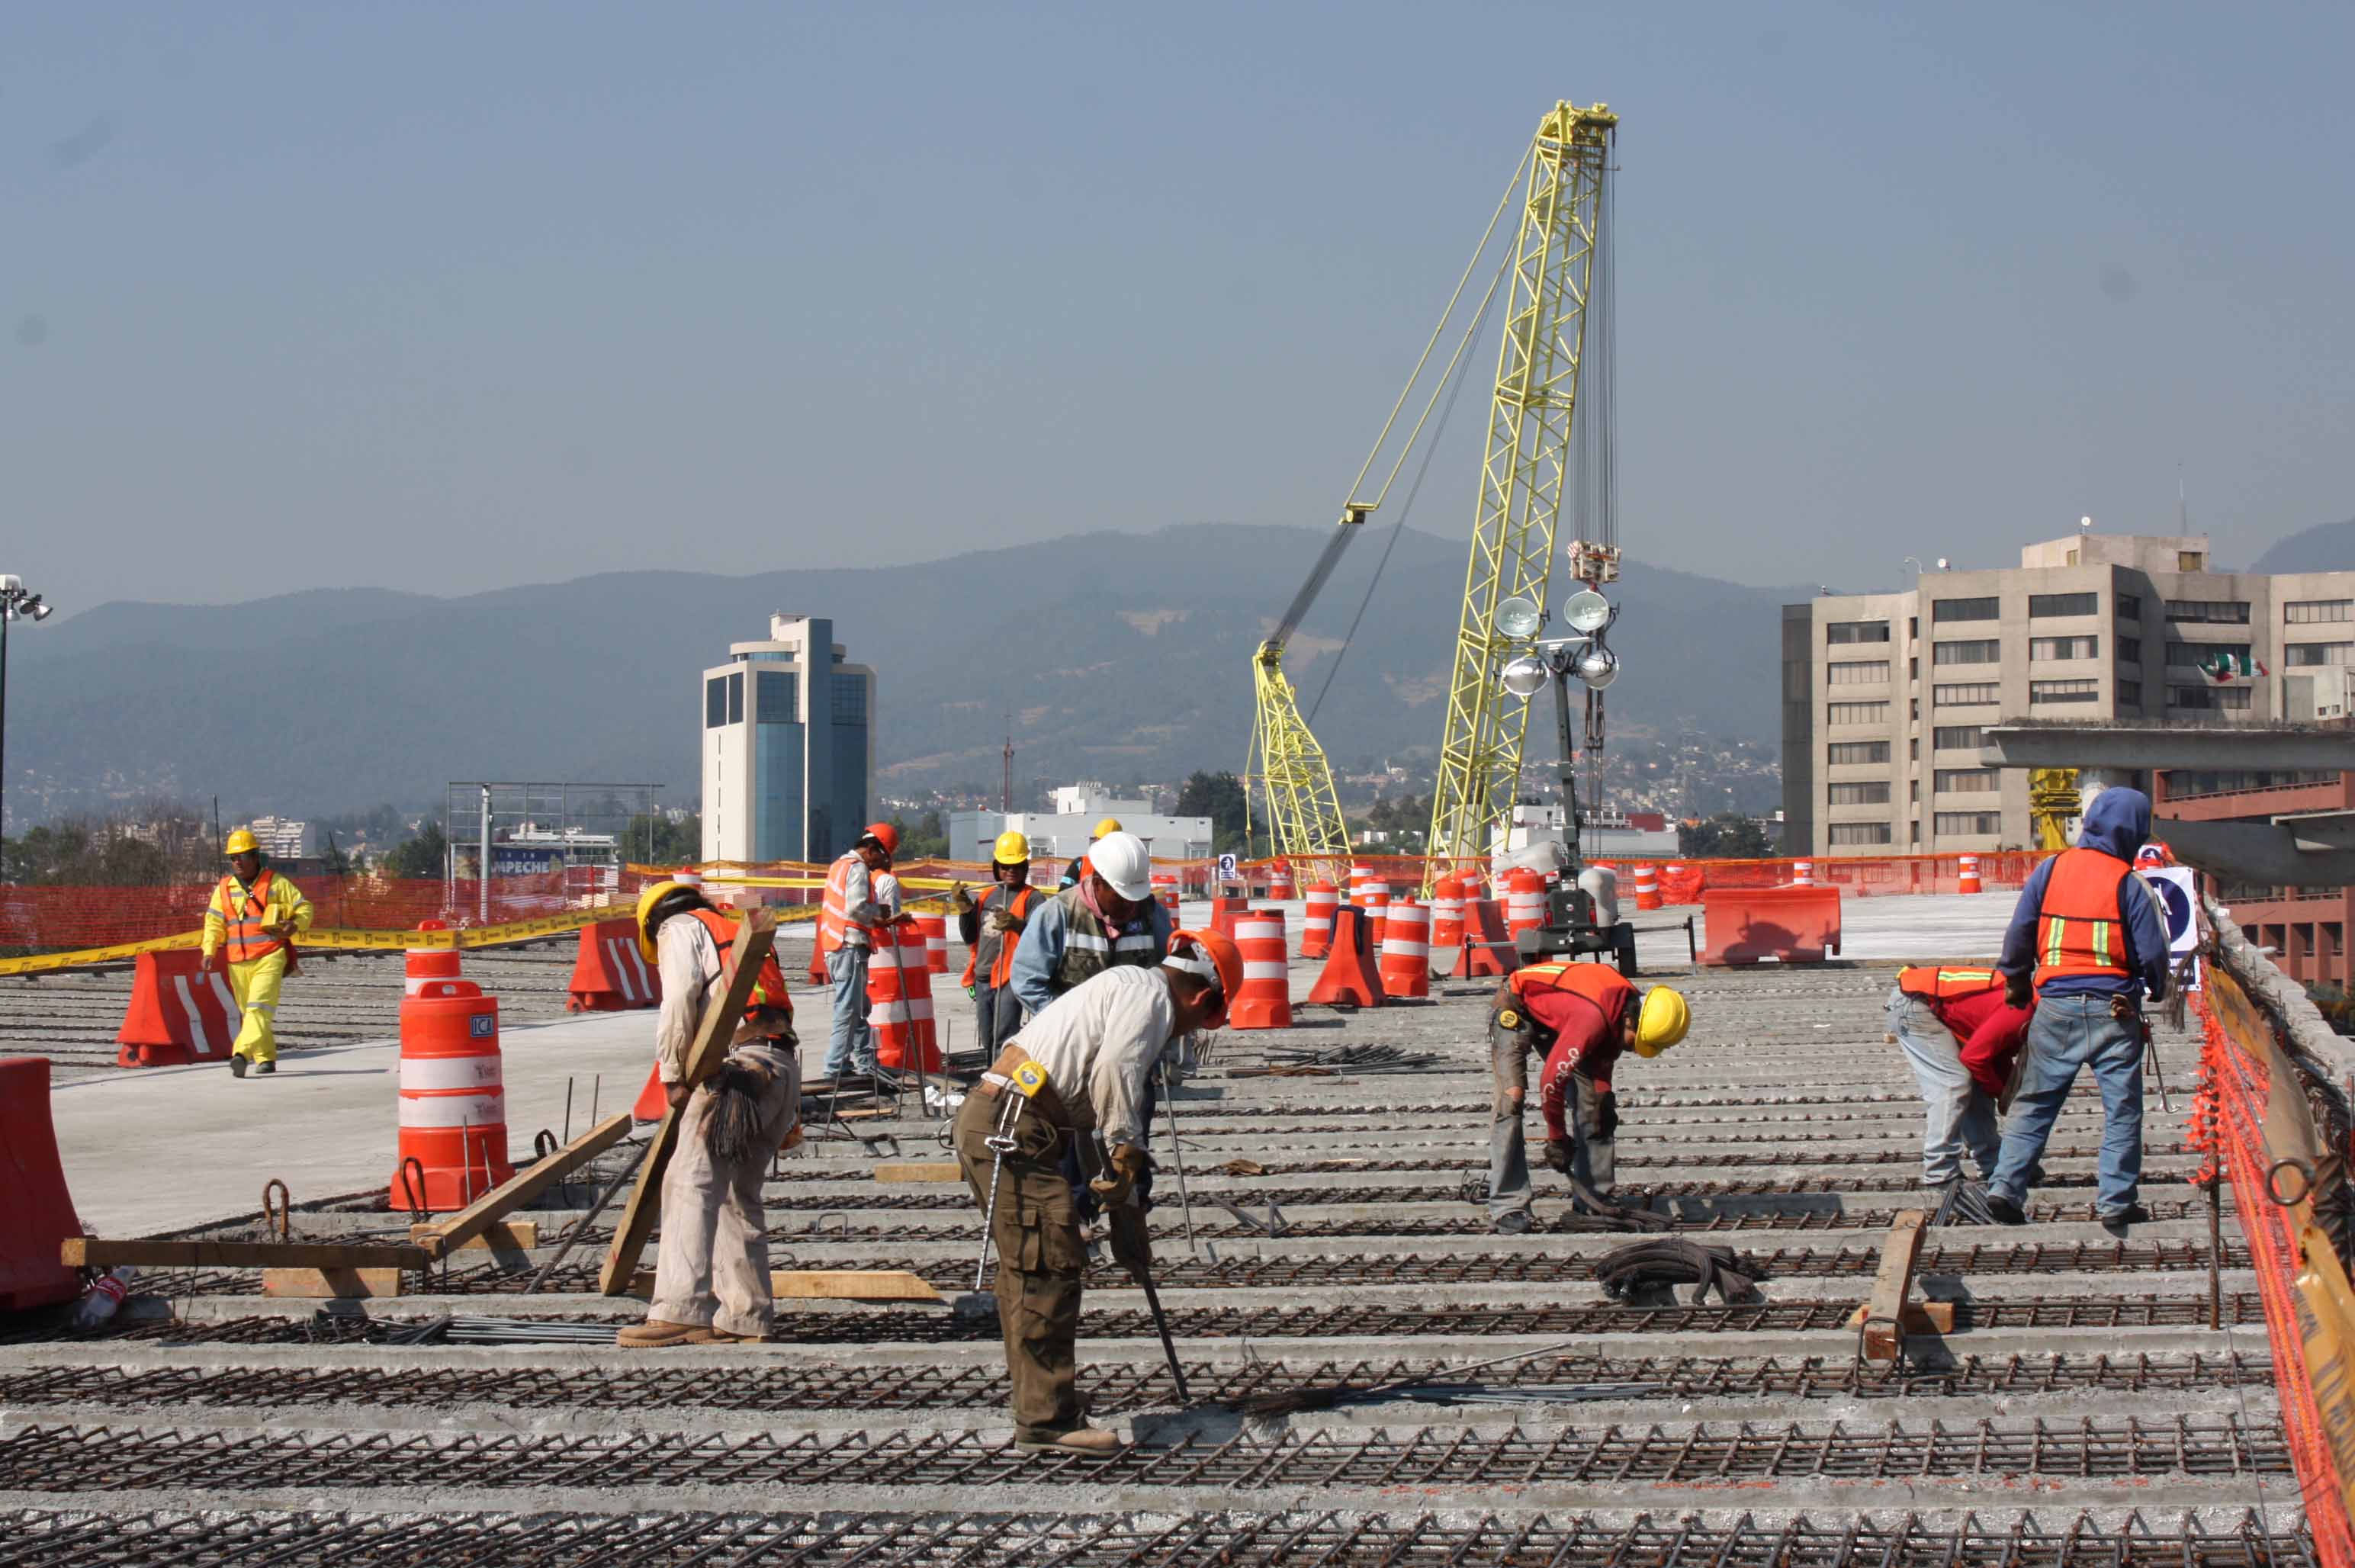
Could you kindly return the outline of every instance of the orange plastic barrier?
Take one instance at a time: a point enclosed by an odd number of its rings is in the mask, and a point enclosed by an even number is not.
[[[919,913],[916,918],[916,926],[922,932],[926,946],[926,969],[931,974],[945,974],[948,970],[948,943],[946,919],[945,915]]]
[[[1386,997],[1423,998],[1430,995],[1430,908],[1403,896],[1389,906],[1385,916],[1379,973]]]
[[[1518,966],[1518,955],[1506,944],[1511,940],[1500,905],[1496,900],[1484,898],[1467,901],[1465,944],[1453,977],[1470,978],[1507,976]]]
[[[1289,994],[1285,912],[1278,908],[1253,908],[1238,914],[1232,922],[1232,934],[1240,951],[1243,972],[1239,990],[1229,1009],[1228,1027],[1238,1029],[1289,1028],[1293,1021]]]
[[[870,956],[868,983],[868,1023],[876,1042],[877,1061],[887,1069],[912,1069],[920,1060],[926,1072],[941,1071],[928,961],[928,942],[921,924],[911,923],[878,934],[897,937],[896,941],[878,941]]]
[[[1365,911],[1351,904],[1337,908],[1326,965],[1309,996],[1310,1004],[1340,1007],[1376,1007],[1385,999],[1380,976],[1372,954],[1369,916]]]
[[[1661,909],[1662,903],[1657,868],[1648,862],[1636,867],[1634,878],[1634,905],[1639,912]]]
[[[1305,911],[1299,955],[1305,959],[1322,958],[1328,953],[1334,912],[1340,901],[1338,890],[1330,882],[1320,880],[1310,885],[1305,894]]]
[[[50,1109],[50,1064],[45,1057],[0,1059],[0,1182],[8,1196],[0,1205],[0,1311],[22,1310],[75,1299],[82,1290],[79,1272],[60,1263],[60,1241],[82,1233],[60,1164]]]
[[[1288,865],[1278,861],[1269,867],[1267,874],[1267,896],[1271,901],[1286,901],[1294,897],[1294,880]]]
[[[1378,885],[1369,890],[1361,904],[1367,914],[1369,923],[1369,938],[1376,952],[1380,952],[1387,930],[1387,913],[1391,896],[1387,887]]]
[[[155,1066],[227,1061],[238,1029],[239,1010],[225,974],[204,969],[198,951],[184,950],[141,954],[135,961],[133,993],[116,1038],[120,1048],[116,1064],[125,1067]]]
[[[1465,909],[1463,885],[1459,878],[1449,876],[1437,880],[1429,907],[1431,913],[1428,959],[1432,973],[1444,976],[1455,974],[1459,964],[1465,933]]]
[[[659,969],[645,963],[637,944],[634,920],[604,921],[581,929],[574,968],[568,985],[567,1011],[626,1010],[657,1006],[661,999]]]
[[[1709,889],[1702,896],[1707,944],[1700,960],[1706,965],[1752,965],[1772,957],[1785,962],[1818,962],[1838,953],[1840,944],[1840,893],[1835,887],[1784,887],[1770,889]]]
[[[1248,900],[1233,897],[1220,896],[1210,899],[1211,929],[1218,933],[1232,938],[1234,919],[1248,908]]]
[[[1545,876],[1534,869],[1514,869],[1506,877],[1507,900],[1506,908],[1508,934],[1516,939],[1523,930],[1537,930],[1545,923]]]
[[[496,1001],[471,981],[432,981],[401,1003],[399,1107],[399,1158],[389,1182],[391,1208],[410,1213],[418,1200],[435,1212],[459,1209],[511,1178]],[[419,1189],[413,1160],[423,1169],[422,1191]]]
[[[1704,882],[1704,875],[1699,868],[1671,862],[1662,869],[1659,878],[1660,895],[1664,905],[1690,905],[1699,903]]]

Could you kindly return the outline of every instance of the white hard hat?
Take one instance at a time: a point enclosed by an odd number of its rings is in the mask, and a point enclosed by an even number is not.
[[[1104,880],[1121,898],[1131,902],[1141,902],[1152,897],[1149,855],[1142,840],[1129,832],[1120,831],[1108,834],[1092,843],[1086,854],[1092,869]]]

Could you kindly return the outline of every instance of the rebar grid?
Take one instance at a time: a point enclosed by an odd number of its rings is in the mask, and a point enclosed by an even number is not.
[[[1464,1426],[1393,1433],[1382,1428],[1184,1435],[1165,1445],[1133,1446],[1107,1458],[1020,1452],[1012,1439],[967,1431],[575,1434],[228,1431],[88,1424],[27,1425],[0,1439],[0,1488],[64,1493],[171,1488],[222,1492],[311,1487],[486,1489],[742,1484],[772,1486],[1140,1485],[1221,1487],[1477,1485],[1487,1488],[1822,1477],[1838,1481],[1956,1477],[2092,1478],[2274,1476],[2292,1473],[2280,1423],[2244,1426],[2240,1419],[2175,1416],[2027,1422],[1615,1424],[1587,1431],[1563,1425],[1487,1435]]]
[[[996,1366],[813,1366],[764,1363],[721,1368],[503,1367],[497,1370],[395,1366],[100,1369],[84,1366],[45,1367],[0,1377],[0,1407],[432,1408],[489,1405],[515,1409],[695,1409],[765,1412],[867,1411],[998,1407],[1005,1398],[1005,1376]],[[1487,1371],[1477,1381],[1487,1388],[1622,1387],[1627,1398],[1918,1398],[2267,1387],[2273,1376],[2269,1360],[2238,1356],[2015,1356],[1969,1357],[1944,1369],[1897,1370],[1839,1357],[1743,1360],[1688,1357],[1558,1356]],[[1187,1362],[1187,1381],[1197,1401],[1218,1404],[1310,1385],[1343,1383],[1364,1387],[1443,1371],[1447,1363],[1427,1360],[1327,1360],[1312,1362]],[[1176,1404],[1169,1370],[1158,1363],[1088,1364],[1080,1374],[1090,1408],[1103,1413]]]
[[[2103,1529],[2090,1516],[1966,1518],[1957,1529],[1938,1528],[1911,1513],[1893,1524],[1742,1519],[1731,1527],[1645,1515],[1621,1526],[1580,1516],[1394,1516],[1322,1512],[1163,1515],[792,1513],[466,1514],[425,1518],[296,1511],[229,1517],[183,1512],[86,1515],[51,1509],[0,1514],[0,1564],[88,1565],[143,1563],[166,1568],[266,1563],[291,1568],[441,1568],[453,1563],[531,1564],[531,1568],[603,1568],[631,1564],[738,1568],[755,1563],[822,1568],[1176,1568],[1213,1562],[1224,1568],[1455,1568],[1474,1563],[1506,1568],[2316,1568],[2314,1544],[2304,1531],[2272,1532],[2254,1512],[2213,1528],[2188,1514],[2172,1526],[2131,1515],[2119,1529]]]

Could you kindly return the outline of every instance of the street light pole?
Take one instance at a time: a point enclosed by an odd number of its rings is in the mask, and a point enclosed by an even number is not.
[[[5,741],[7,632],[10,622],[26,617],[36,624],[47,619],[52,611],[41,595],[27,591],[20,577],[0,573],[0,837],[5,837]]]

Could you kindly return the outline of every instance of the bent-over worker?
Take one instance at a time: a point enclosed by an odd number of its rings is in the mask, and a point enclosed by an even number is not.
[[[1017,829],[1001,833],[993,846],[990,891],[976,901],[962,882],[953,890],[951,903],[958,918],[961,938],[968,949],[968,961],[961,982],[975,1004],[978,1038],[985,1055],[991,1055],[1020,1028],[1020,1005],[1011,987],[1011,966],[1031,910],[1047,897],[1029,885],[1030,848],[1027,837]]]
[[[1689,1008],[1680,994],[1663,985],[1640,990],[1607,965],[1553,960],[1522,966],[1501,982],[1492,998],[1489,1023],[1494,1083],[1488,1206],[1494,1230],[1514,1235],[1530,1230],[1532,1192],[1522,1127],[1529,1053],[1541,1051],[1540,1098],[1547,1130],[1546,1164],[1572,1180],[1575,1202],[1608,1197],[1615,1177],[1614,1143],[1618,1116],[1611,1073],[1624,1051],[1653,1058],[1685,1037]]]
[[[642,955],[659,966],[663,997],[656,1029],[657,1071],[671,1107],[684,1106],[676,1148],[663,1178],[655,1284],[646,1320],[619,1331],[618,1343],[634,1349],[765,1339],[774,1319],[762,1189],[773,1156],[799,1138],[800,1077],[792,1008],[774,955],[765,960],[723,1064],[698,1087],[686,1083],[687,1058],[708,1008],[718,1006],[730,984],[737,923],[711,909],[699,891],[675,881],[649,885],[637,902],[638,944]]]
[[[2035,1004],[2019,1086],[2003,1128],[1998,1168],[1989,1184],[1989,1210],[2002,1224],[2023,1224],[2029,1179],[2081,1069],[2093,1072],[2105,1110],[2095,1210],[2102,1225],[2118,1237],[2148,1214],[2137,1201],[2141,1164],[2142,1065],[2147,1046],[2140,1004],[2166,998],[2169,960],[2169,929],[2155,892],[2134,869],[2134,859],[2149,836],[2151,809],[2147,795],[2127,786],[2101,789],[2086,808],[2077,845],[2041,863],[2030,876],[2018,901],[1998,964],[2013,1005]]]
[[[276,1072],[275,1015],[285,975],[299,972],[292,937],[309,929],[314,917],[311,903],[293,883],[267,868],[254,834],[241,827],[230,834],[225,846],[231,869],[215,887],[205,918],[201,949],[204,966],[216,969],[225,961],[230,987],[241,1016],[229,1063],[233,1075],[242,1079],[250,1068],[263,1076]]]
[[[1918,1081],[1926,1106],[1923,1149],[1924,1187],[1945,1189],[1966,1179],[1966,1153],[1983,1181],[1993,1178],[2000,1146],[1995,1110],[2028,1033],[2030,1012],[2008,1003],[2004,977],[1991,966],[1925,965],[1902,968],[1887,1000],[1888,1034],[1902,1049]]]
[[[1159,963],[1170,942],[1171,923],[1167,909],[1151,895],[1149,856],[1141,839],[1116,830],[1095,841],[1089,853],[1090,869],[1078,883],[1040,902],[1028,922],[1009,969],[1012,987],[1024,1011],[1034,1018],[1056,998],[1106,968],[1126,965],[1151,966]]]
[[[822,899],[817,943],[833,990],[833,1010],[824,1074],[835,1082],[854,1072],[883,1081],[889,1077],[878,1064],[876,1041],[868,1022],[868,977],[872,947],[884,928],[914,920],[898,907],[896,895],[878,890],[876,879],[889,872],[899,843],[899,830],[890,823],[874,823],[863,828],[852,849],[837,859],[829,868]]]
[[[1117,1217],[1148,1171],[1146,1093],[1156,1065],[1173,1043],[1188,1033],[1220,1027],[1243,973],[1239,948],[1214,932],[1179,931],[1158,966],[1104,969],[1033,1019],[1003,1049],[957,1115],[954,1136],[959,1162],[998,1253],[996,1294],[1011,1384],[1010,1404],[1018,1445],[1027,1452],[1113,1453],[1122,1445],[1114,1433],[1087,1426],[1075,1388],[1074,1350],[1085,1264],[1077,1202],[1062,1165],[1066,1150],[1077,1147],[1097,1200]],[[1140,1223],[1125,1238],[1115,1218],[1114,1245],[1149,1270],[1151,1253]],[[1098,1138],[1109,1154],[1109,1169],[1096,1168]]]

